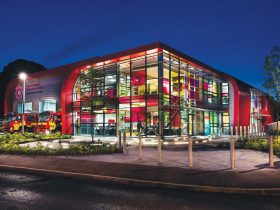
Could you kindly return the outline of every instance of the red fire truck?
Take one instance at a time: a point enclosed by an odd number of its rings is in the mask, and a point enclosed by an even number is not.
[[[61,114],[60,112],[54,112],[46,111],[38,114],[38,122],[34,123],[33,124],[33,130],[34,132],[43,133],[47,133],[59,131],[61,132],[62,127]]]
[[[47,134],[51,132],[61,131],[62,125],[61,118],[61,114],[58,112],[54,112],[46,111],[38,114],[36,113],[28,113],[24,115],[25,120],[24,121],[24,128],[26,132],[43,133],[47,133]],[[5,115],[3,123],[3,131],[12,133],[17,132],[21,132],[22,128],[22,114],[17,114],[12,112]]]
[[[22,127],[22,114],[17,114],[12,112],[5,115],[3,123],[3,131],[5,132],[9,132],[13,133],[16,132],[21,131]],[[37,114],[33,113],[28,113],[24,115],[25,120],[24,121],[24,127],[25,131],[30,132],[34,131],[33,130],[33,122],[36,121],[37,117]]]

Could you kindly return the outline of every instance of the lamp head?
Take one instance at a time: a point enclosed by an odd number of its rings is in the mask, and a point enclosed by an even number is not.
[[[22,80],[25,80],[27,78],[27,74],[23,72],[19,74],[19,78]]]

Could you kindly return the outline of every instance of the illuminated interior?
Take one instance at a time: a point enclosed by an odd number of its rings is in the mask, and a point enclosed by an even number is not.
[[[128,136],[137,136],[140,128],[142,136],[154,136],[159,134],[163,136],[202,135],[211,135],[228,134],[229,130],[229,86],[227,82],[215,76],[215,74],[200,67],[164,50],[158,49],[154,49],[149,51],[116,59],[95,64],[90,67],[81,70],[73,91],[73,123],[75,135],[117,136],[117,130],[125,131]]]

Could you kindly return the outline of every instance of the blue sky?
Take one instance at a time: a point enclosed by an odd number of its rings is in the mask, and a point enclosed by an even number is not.
[[[48,68],[54,67],[95,56],[99,56],[157,41],[161,41],[207,64],[232,75],[258,88],[262,88],[263,76],[262,69],[265,57],[273,45],[280,45],[280,1],[276,0],[234,0],[198,0],[194,1],[184,0],[148,0],[134,1],[130,0],[106,1],[83,0],[75,1],[68,0],[46,1],[31,0],[19,1],[10,0],[0,2],[0,25],[1,29],[0,44],[0,70],[8,63],[16,59],[21,58],[37,62]]]

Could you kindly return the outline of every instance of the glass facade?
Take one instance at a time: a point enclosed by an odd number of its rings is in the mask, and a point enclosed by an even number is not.
[[[256,133],[260,132],[261,128],[262,124],[261,126],[262,117],[260,114],[260,110],[262,109],[261,94],[259,94],[256,92],[252,90],[251,91],[251,102],[250,115],[250,119],[251,133]]]
[[[229,116],[228,112],[229,100],[229,87],[227,81],[222,80],[209,71],[200,67],[164,50],[156,49],[128,56],[105,62],[97,63],[90,67],[81,70],[73,91],[73,113],[74,135],[80,135],[93,134],[99,136],[115,136],[118,130],[126,131],[127,136],[136,136],[141,131],[142,136],[153,136],[159,134],[163,136],[200,135],[218,135],[221,133],[228,133],[229,127]]]

